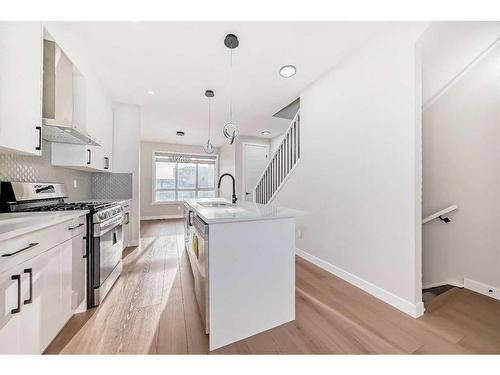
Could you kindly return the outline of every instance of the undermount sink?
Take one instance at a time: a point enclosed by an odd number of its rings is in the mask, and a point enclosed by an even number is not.
[[[222,201],[215,201],[211,202],[198,202],[198,203],[200,206],[213,208],[218,207],[231,207],[236,206],[230,203]]]

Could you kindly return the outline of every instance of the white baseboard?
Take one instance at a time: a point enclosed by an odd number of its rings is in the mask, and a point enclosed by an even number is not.
[[[491,297],[495,299],[500,300],[500,288],[493,287],[483,283],[477,281],[464,278],[464,288],[468,289],[481,294]]]
[[[439,282],[429,283],[421,286],[423,290],[433,288],[440,287],[446,285],[448,285],[448,282],[446,281],[441,281],[443,282]]]
[[[168,215],[150,216],[142,216],[140,219],[141,221],[146,220],[152,220],[171,219],[180,219],[184,217],[183,215],[175,214],[173,215]]]
[[[295,253],[300,257],[333,274],[361,289],[405,313],[415,318],[423,315],[424,311],[423,301],[416,304],[406,300],[388,291],[344,270],[325,261],[315,256],[297,248]]]
[[[462,288],[464,287],[463,283],[456,282],[452,281],[443,281],[439,282],[429,283],[422,286],[422,289],[428,289],[442,286],[447,285],[455,286],[456,287]]]

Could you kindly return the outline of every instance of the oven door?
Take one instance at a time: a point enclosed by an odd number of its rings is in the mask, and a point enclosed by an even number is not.
[[[123,215],[119,215],[114,217],[101,223],[96,223],[94,229],[94,240],[96,255],[94,258],[94,270],[98,272],[99,277],[96,277],[94,281],[94,287],[98,288],[104,284],[106,280],[120,262],[122,258],[123,242]]]

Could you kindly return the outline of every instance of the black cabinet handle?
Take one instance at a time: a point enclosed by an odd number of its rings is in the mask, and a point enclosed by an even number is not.
[[[21,252],[29,249],[38,245],[40,243],[30,243],[29,245],[19,250],[12,253],[10,253],[2,254],[2,257],[7,257],[15,255]]]
[[[125,213],[126,219],[125,225],[129,224],[129,212],[127,212]]]
[[[88,156],[87,165],[90,165],[91,163],[91,149],[87,149]]]
[[[190,211],[189,210],[188,217],[188,226],[192,226],[192,220],[191,222],[192,214],[194,212]]]
[[[69,231],[74,230],[84,225],[85,224],[81,223],[73,227],[68,228]]]
[[[17,280],[17,308],[11,309],[11,314],[15,314],[20,312],[21,310],[21,275],[19,274],[17,275],[12,275],[12,280]]]
[[[38,146],[34,148],[36,149],[34,150],[41,150],[42,142],[42,130],[41,126],[36,126],[36,130],[38,131]]]
[[[109,159],[108,157],[104,157],[105,161],[105,164],[104,169],[107,169],[105,170],[109,169]]]
[[[29,269],[24,269],[23,273],[28,273],[29,275],[29,298],[23,301],[25,302],[22,303],[26,304],[30,304],[32,303],[33,291],[33,279],[32,268],[27,268]]]

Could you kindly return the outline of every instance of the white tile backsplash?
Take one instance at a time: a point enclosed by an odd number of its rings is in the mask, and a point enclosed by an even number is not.
[[[60,167],[55,167],[50,164],[50,143],[43,141],[42,157],[10,154],[0,154],[0,180],[5,181],[44,182],[57,182],[65,184],[69,196],[67,201],[74,201],[92,198],[91,177],[91,173]],[[74,181],[76,181],[77,188],[74,187]]]

